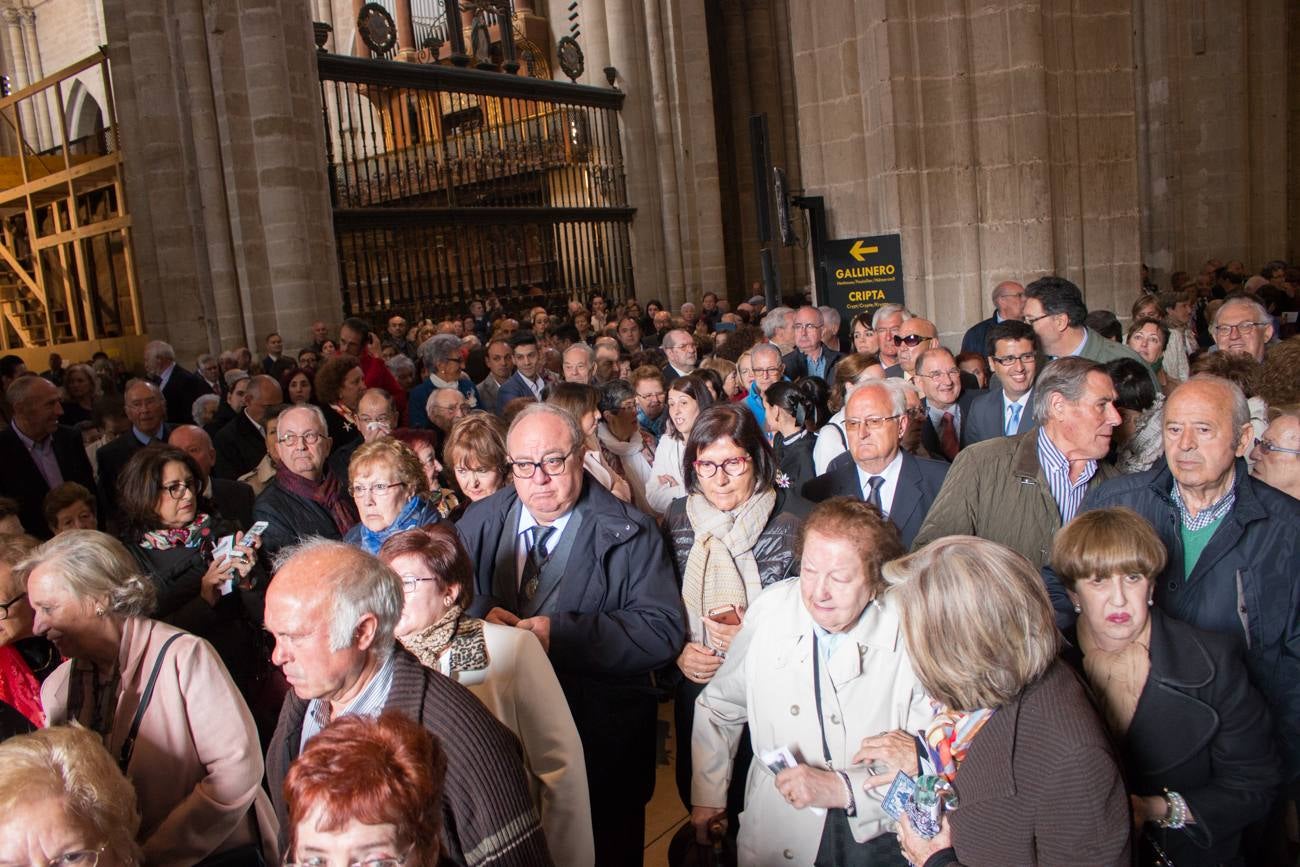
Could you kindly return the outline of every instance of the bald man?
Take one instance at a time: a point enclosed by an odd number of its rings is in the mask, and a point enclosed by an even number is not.
[[[961,351],[981,354],[985,353],[987,333],[994,325],[1006,321],[1020,321],[1023,316],[1025,293],[1023,285],[1014,281],[1004,281],[997,284],[992,291],[991,299],[995,309],[994,315],[977,323],[969,328],[963,337]]]
[[[241,530],[247,530],[253,523],[252,513],[255,497],[252,487],[242,481],[212,477],[212,471],[217,455],[211,439],[202,428],[192,425],[183,425],[173,429],[168,438],[168,444],[176,447],[193,457],[202,474],[201,497],[209,499],[218,515],[236,523]]]
[[[261,374],[251,378],[245,397],[243,410],[227,423],[212,439],[216,452],[216,461],[212,473],[219,478],[235,479],[255,469],[267,452],[264,423],[268,408],[283,402],[281,386],[272,376]]]

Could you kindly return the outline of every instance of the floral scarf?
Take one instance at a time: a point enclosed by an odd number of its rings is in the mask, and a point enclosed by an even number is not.
[[[405,648],[418,658],[421,664],[436,671],[440,670],[439,661],[444,652],[450,652],[448,674],[485,670],[489,664],[484,633],[484,622],[480,619],[464,616],[462,606],[452,605],[446,611],[441,619],[421,632],[399,638]]]
[[[193,522],[181,528],[166,528],[145,532],[139,543],[140,547],[149,550],[166,550],[178,547],[196,548],[211,538],[212,530],[212,520],[209,514],[199,513]]]
[[[925,733],[925,741],[930,759],[934,766],[934,774],[952,783],[968,752],[972,741],[996,710],[984,708],[969,712],[954,711],[944,707],[936,707],[936,715]]]

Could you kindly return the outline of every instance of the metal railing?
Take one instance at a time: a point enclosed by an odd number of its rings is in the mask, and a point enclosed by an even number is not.
[[[505,303],[537,286],[553,302],[601,291],[619,299],[631,293],[630,219],[618,126],[623,94],[618,91],[436,64],[405,63],[321,54],[319,60],[321,95],[344,307],[351,315],[393,310],[427,317],[465,309],[469,300],[494,294]]]

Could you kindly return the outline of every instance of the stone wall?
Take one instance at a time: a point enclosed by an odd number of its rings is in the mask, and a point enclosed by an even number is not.
[[[159,4],[105,0],[104,6],[125,157],[128,197],[134,220],[135,254],[149,334],[173,342],[186,364],[199,352],[244,345],[258,349],[265,333],[278,329],[294,349],[307,339],[311,320],[339,321],[341,305],[324,166],[324,149],[308,0],[246,0],[217,4],[188,0]]]
[[[1091,306],[1125,309],[1137,286],[1139,262],[1135,108],[1133,95],[1132,18],[1127,0],[1098,0],[1082,6],[1061,0],[993,0],[973,6],[954,0],[825,0],[812,15],[791,17],[804,187],[827,198],[831,237],[894,232],[902,233],[907,304],[935,321],[949,342],[992,309],[988,291],[1003,279],[1029,280],[1050,272],[1064,274],[1079,283]]]

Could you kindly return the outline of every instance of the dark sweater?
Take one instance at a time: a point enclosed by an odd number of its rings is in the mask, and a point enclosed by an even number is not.
[[[447,761],[443,793],[444,843],[449,862],[470,867],[487,863],[494,867],[545,867],[552,864],[536,807],[532,800],[519,742],[466,687],[424,667],[408,652],[395,647],[393,679],[385,710],[399,710],[438,738]],[[286,696],[266,757],[267,780],[281,829],[281,850],[287,841],[288,815],[282,787],[290,765],[298,754],[303,721],[308,703],[291,691]]]

